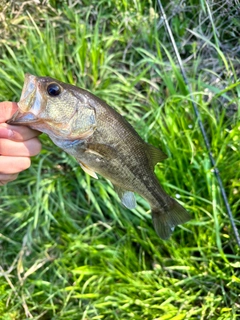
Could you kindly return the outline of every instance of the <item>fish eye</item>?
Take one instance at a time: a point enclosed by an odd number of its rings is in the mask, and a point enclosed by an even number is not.
[[[50,84],[49,84],[47,88],[47,93],[48,91],[49,96],[53,97],[58,96],[61,92],[61,87],[56,83],[52,83]]]

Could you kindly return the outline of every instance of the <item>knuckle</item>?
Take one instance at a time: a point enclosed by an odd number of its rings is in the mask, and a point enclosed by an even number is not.
[[[6,185],[7,183],[12,181],[16,179],[17,179],[18,175],[18,173],[14,173],[16,174],[1,174],[0,177],[0,186]]]
[[[8,181],[0,180],[0,186],[5,186],[3,185],[7,184]]]
[[[19,171],[19,172],[22,171],[26,170],[27,169],[31,166],[31,162],[30,158],[26,157],[27,158],[24,158],[23,162],[22,160],[22,165]]]
[[[31,156],[34,156],[38,154],[41,150],[42,146],[41,142],[37,139],[35,138],[33,143],[33,147],[31,151]]]
[[[9,181],[9,182],[17,179],[18,175],[18,173],[16,173],[14,174],[8,175],[8,177],[7,181]]]
[[[0,180],[2,181],[9,180],[9,178],[13,177],[14,180],[15,175],[18,175],[18,173],[23,171],[29,168],[31,164],[31,162],[30,157],[17,157],[13,156],[7,157],[4,156],[0,157]]]

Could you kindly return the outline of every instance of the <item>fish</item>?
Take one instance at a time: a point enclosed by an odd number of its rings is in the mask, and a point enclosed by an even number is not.
[[[17,112],[7,122],[12,125],[23,125],[47,134],[55,145],[74,157],[84,171],[94,178],[98,179],[98,174],[109,180],[112,184],[122,203],[127,209],[135,209],[136,203],[134,192],[138,194],[148,202],[151,208],[152,219],[155,230],[158,236],[165,240],[170,237],[175,227],[190,220],[190,216],[186,209],[173,198],[168,195],[161,186],[154,172],[155,165],[167,158],[166,154],[156,147],[145,142],[125,118],[101,99],[84,89],[57,80],[47,76],[42,77],[26,74]]]

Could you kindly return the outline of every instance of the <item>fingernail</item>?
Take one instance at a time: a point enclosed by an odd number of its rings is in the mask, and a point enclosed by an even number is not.
[[[12,135],[13,137],[13,132],[12,130],[5,127],[0,127],[0,138],[11,139]]]

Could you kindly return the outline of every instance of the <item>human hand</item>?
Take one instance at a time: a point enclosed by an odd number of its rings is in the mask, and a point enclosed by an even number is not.
[[[31,162],[30,157],[36,155],[40,152],[41,148],[41,144],[37,137],[40,133],[24,126],[16,126],[10,125],[5,123],[18,109],[17,103],[13,102],[0,102],[0,185],[4,185],[7,183],[16,179],[18,175],[18,173],[30,167]]]

